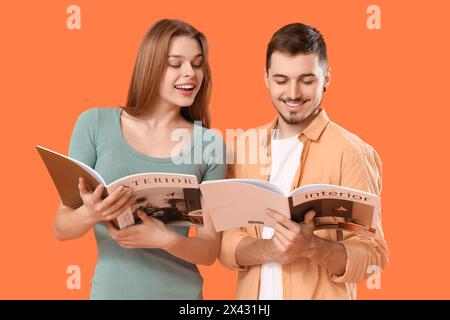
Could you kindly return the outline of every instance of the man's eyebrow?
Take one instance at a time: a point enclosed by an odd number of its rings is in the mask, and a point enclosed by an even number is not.
[[[308,77],[313,76],[313,77],[317,76],[313,73],[308,73],[300,75],[300,77]]]
[[[167,57],[172,58],[185,58],[185,56],[181,55],[170,55]],[[200,53],[198,54],[193,58],[195,59],[199,57],[203,57],[203,55],[204,54]]]
[[[274,74],[271,76],[276,77],[282,77],[287,78],[287,76],[282,74]]]
[[[312,76],[314,77],[317,76],[313,73],[304,73],[306,74],[301,74],[298,78],[310,77]],[[271,76],[276,77],[288,78],[288,76],[283,74],[275,74]]]

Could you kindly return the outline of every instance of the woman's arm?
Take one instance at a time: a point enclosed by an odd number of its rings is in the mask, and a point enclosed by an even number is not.
[[[205,210],[203,214],[204,222],[204,227],[198,227],[196,233],[195,237],[185,237],[176,233],[166,248],[167,251],[177,257],[194,264],[208,265],[212,265],[218,256],[220,245],[220,233],[216,232],[213,225],[210,216]]]
[[[55,237],[59,240],[68,240],[78,238],[82,236],[92,228],[97,222],[114,220],[119,215],[123,213],[131,204],[133,200],[133,195],[132,190],[125,190],[120,187],[115,190],[107,197],[103,201],[101,197],[104,188],[100,185],[96,188],[94,192],[89,192],[83,179],[80,177],[79,186],[80,195],[83,201],[83,205],[76,209],[72,209],[61,204],[57,210],[53,229]]]
[[[53,227],[53,232],[56,238],[61,241],[75,239],[81,237],[93,227],[95,223],[88,215],[84,206],[81,206],[77,209],[72,209],[65,206],[61,203],[57,210],[55,219]]]
[[[218,254],[220,242],[220,234],[216,233],[208,214],[204,211],[204,227],[199,227],[195,237],[186,237],[168,229],[164,223],[157,219],[149,217],[144,212],[138,211],[139,216],[144,223],[131,226],[121,230],[117,230],[112,224],[108,224],[108,230],[112,238],[121,246],[128,249],[143,248],[156,248],[165,250],[175,256],[186,261],[194,264],[211,265],[215,260]]]

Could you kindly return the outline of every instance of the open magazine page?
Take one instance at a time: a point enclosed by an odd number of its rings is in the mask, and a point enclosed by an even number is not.
[[[128,210],[117,218],[116,227],[121,229],[133,224],[142,223],[141,219],[137,216],[137,210],[140,209],[149,216],[160,220],[167,224],[183,226],[192,226],[203,225],[203,219],[200,198],[200,192],[196,176],[190,175],[159,173],[146,173],[129,176],[118,180],[107,186],[109,193],[121,185],[127,188],[133,188],[136,196],[136,200]]]
[[[376,228],[375,230],[376,216],[380,206],[380,198],[376,195],[345,187],[328,185],[309,185],[296,190],[290,200],[292,219],[297,222],[304,220],[304,216],[310,209],[316,212],[315,220],[316,230],[327,229],[339,229],[345,231],[354,233],[371,238],[375,236]]]
[[[228,180],[221,180],[217,182],[211,181],[204,182],[199,186],[204,197],[205,204],[212,219],[216,231],[220,231],[252,225],[257,225],[273,227],[276,221],[266,215],[266,209],[269,208],[276,210],[289,217],[289,204],[286,197],[259,185],[240,181],[233,181],[234,179]]]
[[[65,156],[61,154],[40,146],[35,146],[44,163],[57,189],[63,204],[71,208],[75,209],[82,205],[83,202],[79,194],[78,183],[79,185],[79,177],[83,177],[89,189],[94,190],[99,184],[106,185],[102,177],[96,171],[85,164],[75,159]],[[107,195],[105,190],[103,197]]]
[[[212,181],[207,182],[209,183],[213,183],[217,182],[218,183],[237,182],[250,184],[258,186],[277,193],[281,195],[285,194],[284,193],[279,187],[265,180],[251,179],[243,179],[235,178],[233,179],[220,180]],[[288,193],[284,196],[288,197]]]

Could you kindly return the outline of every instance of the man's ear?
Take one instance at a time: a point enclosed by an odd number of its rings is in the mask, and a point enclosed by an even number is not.
[[[331,68],[328,68],[324,78],[324,86],[327,90],[329,88],[331,80]]]
[[[264,81],[267,89],[268,87],[269,89],[269,85],[268,74],[266,68],[264,68]]]

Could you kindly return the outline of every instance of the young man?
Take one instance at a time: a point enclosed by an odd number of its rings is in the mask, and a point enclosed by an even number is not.
[[[244,138],[243,143],[245,154],[244,161],[235,160],[229,167],[229,177],[265,179],[287,191],[306,184],[323,183],[339,185],[377,194],[381,192],[381,162],[375,150],[356,136],[330,121],[321,105],[322,96],[330,84],[330,73],[327,60],[326,46],[321,34],[313,27],[298,23],[294,23],[283,27],[274,34],[267,48],[265,81],[278,115],[271,123],[260,128],[267,129],[266,137],[259,137],[256,149],[250,146],[249,140]],[[276,228],[247,227],[223,232],[220,260],[227,267],[239,270],[237,299],[356,299],[356,283],[383,269],[388,260],[388,250],[381,227],[381,214],[378,215],[376,236],[374,240],[355,235],[328,230],[313,231],[315,212],[308,212],[303,223],[298,224],[269,209],[267,214],[277,221]],[[250,158],[254,158],[253,152],[267,155],[269,166],[261,160],[252,164]],[[258,136],[265,130],[257,130]]]

